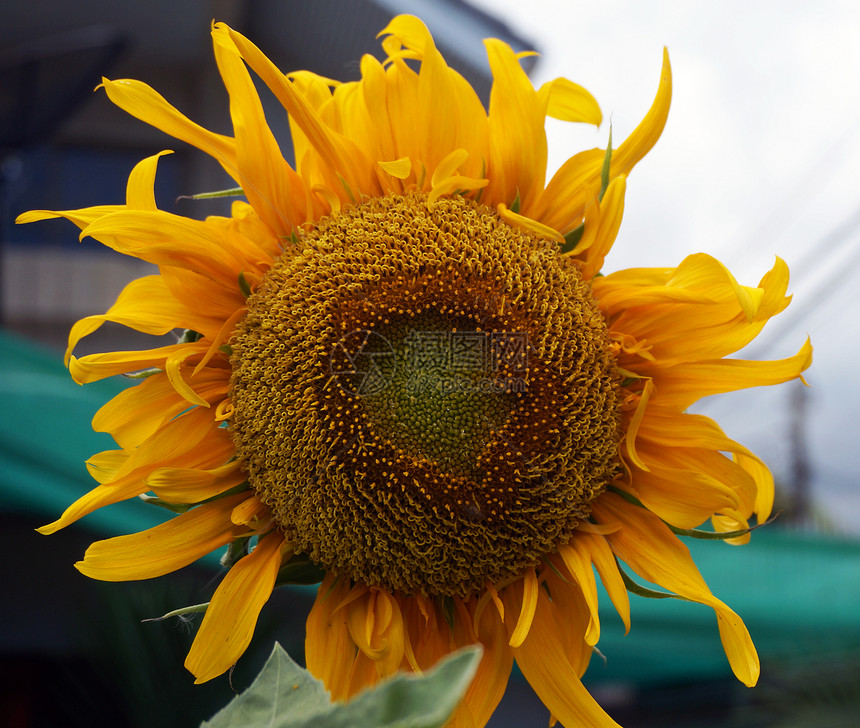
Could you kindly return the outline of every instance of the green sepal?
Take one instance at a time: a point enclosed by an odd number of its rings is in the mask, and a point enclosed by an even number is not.
[[[280,567],[276,580],[275,587],[292,584],[303,585],[312,585],[321,582],[325,576],[325,572],[318,566],[312,562],[305,555],[295,555]]]
[[[631,578],[622,567],[617,557],[615,557],[616,564],[626,589],[631,593],[642,597],[654,599],[665,599],[669,598],[689,602],[694,601],[673,593],[659,591],[640,585]]]
[[[221,565],[226,568],[230,568],[238,561],[249,553],[249,545],[250,537],[246,537],[239,538],[228,544],[227,549],[220,559]]]
[[[609,184],[610,170],[612,151],[612,130],[610,126],[608,143],[601,170],[601,187],[598,199],[602,202],[604,196]]]
[[[705,540],[727,540],[744,536],[761,527],[769,524],[781,514],[776,512],[769,520],[741,529],[733,531],[721,532],[707,531],[699,529],[684,529],[678,528],[667,523],[666,525],[677,535],[690,537]]]
[[[227,344],[222,344],[218,350],[222,353],[226,354],[227,356],[231,356],[233,353],[233,347]]]
[[[212,502],[250,489],[246,481],[242,483],[212,497],[193,503],[172,503],[156,496],[151,496],[147,494],[142,494],[138,496],[143,502],[161,507],[179,514],[184,513],[196,506]]]
[[[294,662],[277,642],[270,657],[250,687],[209,720],[202,723],[200,728],[242,728],[262,726],[269,728],[427,728],[440,728],[447,723],[472,681],[481,658],[481,646],[468,646],[444,658],[432,669],[420,675],[401,673],[361,692],[348,702],[332,702],[322,683]]]
[[[357,205],[358,201],[353,191],[343,176],[338,173],[337,174],[338,179],[351,200],[352,204]]]
[[[244,191],[241,187],[232,188],[223,190],[190,195],[190,198],[196,200],[221,198],[230,197],[240,197],[244,195]]]
[[[741,537],[751,533],[754,529],[759,527],[758,525],[734,531],[722,532],[707,531],[699,529],[686,529],[678,528],[667,523],[666,525],[677,535],[690,537],[705,540],[726,540]]]
[[[564,235],[564,242],[560,246],[560,253],[564,255],[570,252],[575,248],[582,238],[584,233],[584,223],[583,223]]]
[[[480,205],[486,187],[479,188],[475,197],[475,202]],[[482,157],[481,171],[479,176],[480,180],[486,178],[486,159]]]
[[[180,608],[171,611],[159,617],[149,618],[141,620],[143,622],[150,622],[161,621],[173,617],[182,617],[189,614],[205,613],[210,603],[208,602]]]
[[[299,238],[294,229],[290,233],[290,241],[294,246],[298,246],[299,242]]]
[[[145,503],[163,508],[177,514],[181,514],[186,512],[192,508],[196,504],[174,503],[167,501],[158,497],[145,494],[142,494],[137,497]]]
[[[543,559],[543,563],[547,565],[562,581],[566,583],[570,583],[569,581],[549,559]]]
[[[140,379],[144,379],[156,374],[160,373],[164,370],[154,367],[136,372],[130,373],[123,373],[122,376],[126,378],[135,380]]]
[[[245,298],[248,298],[252,293],[250,285],[247,280],[245,276],[244,270],[238,274],[238,283],[240,290]]]
[[[515,214],[519,214],[521,206],[521,202],[520,193],[517,188],[517,193],[515,198],[511,204],[509,209]]]
[[[707,531],[699,529],[685,529],[679,528],[669,523],[662,519],[661,520],[673,533],[680,536],[685,536],[705,540],[727,540],[744,536],[750,533],[760,527],[769,523],[780,514],[777,514],[767,521],[747,528],[734,531],[722,532]],[[633,505],[647,509],[647,507],[637,498],[631,494],[614,486],[607,486],[607,490],[612,492],[618,495]]]
[[[192,343],[197,341],[203,338],[203,334],[197,332],[190,329],[186,329],[183,333],[178,342],[178,343],[182,344],[187,343]]]
[[[606,490],[620,496],[621,497],[628,502],[641,508],[645,508],[644,504],[637,498],[633,495],[613,485],[606,486]]]
[[[441,610],[446,622],[453,633],[454,627],[454,606],[453,599],[448,596],[443,596],[441,599]]]

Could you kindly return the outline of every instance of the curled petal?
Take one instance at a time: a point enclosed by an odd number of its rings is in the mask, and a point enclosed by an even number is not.
[[[237,661],[250,643],[260,611],[273,590],[285,546],[283,538],[275,532],[262,538],[255,549],[248,555],[239,560],[229,571],[213,596],[184,665],[196,677],[195,684],[203,683],[221,674]]]
[[[137,533],[96,542],[87,549],[84,560],[75,564],[76,568],[88,577],[106,581],[124,581],[157,577],[181,568],[235,539],[238,533],[229,516],[232,509],[247,496],[240,494],[199,506],[150,529]]]

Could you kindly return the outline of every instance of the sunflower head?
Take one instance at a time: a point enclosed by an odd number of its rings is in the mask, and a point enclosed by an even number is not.
[[[179,514],[154,529],[94,543],[76,568],[95,579],[143,579],[174,571],[225,545],[229,570],[213,596],[185,664],[200,682],[219,676],[239,658],[251,639],[258,614],[274,587],[319,573],[322,583],[307,623],[306,662],[336,699],[347,699],[367,685],[399,671],[426,670],[456,647],[481,642],[485,651],[476,677],[451,725],[483,726],[500,699],[514,660],[555,717],[566,725],[614,725],[579,682],[600,635],[596,574],[629,628],[628,589],[646,594],[627,570],[673,595],[713,607],[731,668],[747,686],[758,679],[758,656],[740,617],[711,593],[677,535],[697,536],[710,518],[713,536],[738,544],[749,539],[750,519],[769,517],[774,481],[762,461],[708,419],[686,409],[703,396],[798,378],[812,360],[808,341],[795,356],[768,362],[728,359],[788,305],[788,270],[780,259],[756,286],[741,285],[718,261],[704,254],[689,255],[678,266],[600,272],[621,224],[628,174],[659,138],[668,114],[672,80],[666,53],[655,102],[622,145],[575,154],[547,180],[545,118],[600,124],[601,112],[588,91],[563,78],[533,88],[512,48],[496,40],[485,41],[493,83],[487,110],[463,77],[448,67],[422,22],[400,15],[382,31],[385,61],[363,57],[360,81],[342,84],[308,72],[282,73],[247,39],[221,23],[213,27],[215,58],[230,96],[233,136],[205,131],[140,81],[105,81],[102,86],[115,104],[214,157],[241,188],[229,217],[187,218],[157,209],[152,190],[160,154],[141,161],[130,175],[126,204],[24,214],[20,222],[62,216],[114,250],[155,263],[159,272],[128,285],[108,313],[84,318],[71,329],[67,359],[78,383],[143,370],[140,382],[101,407],[92,425],[112,434],[118,446],[87,461],[98,485],[41,532],[52,533],[102,506],[140,495]],[[73,358],[75,344],[108,320],[151,334],[188,330],[175,345]],[[287,163],[266,121],[251,71],[274,93],[289,117],[295,164]]]
[[[288,538],[313,560],[350,579],[408,594],[469,595],[537,564],[589,517],[589,504],[619,472],[620,386],[605,323],[574,263],[558,254],[558,244],[508,225],[492,210],[460,196],[428,202],[425,194],[412,193],[369,200],[323,219],[275,262],[248,303],[248,312],[234,336],[230,398],[235,409],[231,422],[237,453],[251,484]]]

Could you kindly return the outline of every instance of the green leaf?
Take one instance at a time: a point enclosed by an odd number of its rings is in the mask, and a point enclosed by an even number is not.
[[[476,672],[482,651],[478,646],[464,648],[442,660],[435,668],[421,676],[401,674],[381,684],[376,688],[364,691],[347,704],[337,704],[332,723],[324,722],[302,724],[302,728],[330,728],[439,728],[446,723],[464,695]]]
[[[202,723],[200,728],[248,728],[304,725],[306,719],[319,713],[331,704],[327,693],[321,682],[296,664],[277,642],[270,656],[251,686],[243,693],[236,697],[210,720]]]
[[[252,685],[211,719],[202,723],[201,728],[385,728],[441,728],[453,712],[472,680],[480,660],[481,650],[479,646],[467,647],[449,656],[424,675],[398,675],[373,688],[363,691],[348,703],[332,703],[322,684],[294,662],[277,643],[270,657]],[[332,655],[332,659],[343,659],[344,656]]]

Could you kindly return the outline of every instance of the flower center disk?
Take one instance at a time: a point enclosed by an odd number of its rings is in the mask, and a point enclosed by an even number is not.
[[[232,342],[231,420],[238,456],[251,484],[288,538],[324,568],[357,581],[406,594],[466,595],[518,574],[566,541],[590,512],[589,504],[619,472],[619,382],[603,319],[573,263],[559,255],[557,245],[507,225],[493,210],[457,196],[429,203],[422,194],[375,198],[325,218],[278,258],[248,302],[249,309]]]

